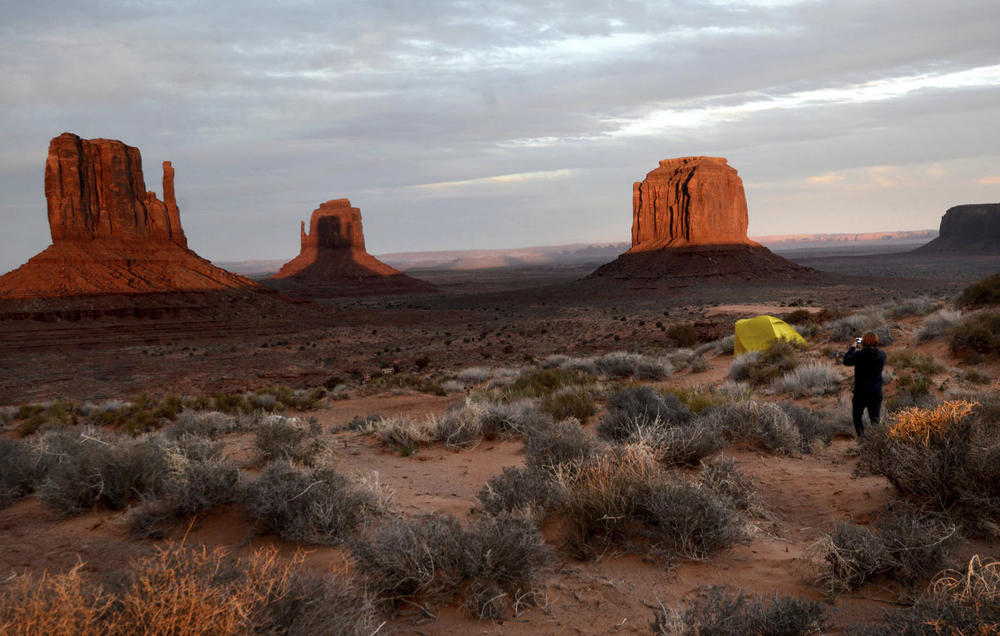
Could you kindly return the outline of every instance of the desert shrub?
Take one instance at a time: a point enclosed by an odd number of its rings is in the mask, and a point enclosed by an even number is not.
[[[196,436],[214,439],[231,432],[239,430],[243,427],[240,420],[235,417],[214,411],[203,411],[185,410],[179,414],[174,424],[164,429],[164,434],[169,438],[177,438],[187,436]]]
[[[521,370],[512,368],[502,367],[472,367],[461,370],[457,375],[457,379],[466,384],[476,384],[490,380],[512,381],[521,374]]]
[[[696,345],[699,339],[699,334],[692,324],[675,324],[666,329],[665,336],[678,347],[690,347]]]
[[[657,549],[664,551],[669,555],[678,555],[692,559],[705,559],[712,553],[731,546],[746,537],[742,519],[738,513],[714,496],[711,491],[701,488],[682,480],[660,482],[649,490],[642,505],[642,511],[650,528],[647,532],[654,542]]]
[[[745,401],[751,398],[753,391],[751,386],[745,382],[736,382],[727,380],[712,388],[712,393],[717,396],[722,403]]]
[[[284,461],[276,461],[267,465],[259,478],[246,484],[243,488],[240,497],[249,520],[258,523],[264,531],[274,533],[286,540],[320,544],[337,544],[367,520],[382,513],[377,494],[370,489],[356,483],[329,467],[303,469]]]
[[[560,466],[580,462],[593,455],[598,449],[594,439],[586,435],[579,422],[573,419],[568,419],[526,432],[524,440],[525,461],[528,467],[535,469],[553,470]]]
[[[916,335],[918,342],[925,342],[944,335],[954,327],[959,324],[962,318],[961,310],[941,309],[927,316],[924,320]]]
[[[845,342],[856,337],[868,331],[875,333],[881,346],[891,344],[894,340],[884,315],[878,309],[870,308],[859,312],[833,321],[824,326],[829,330],[830,339],[836,342]]]
[[[318,455],[325,446],[319,438],[321,427],[314,418],[307,421],[275,415],[270,415],[265,417],[255,426],[254,437],[254,447],[261,462],[280,460],[307,465],[312,465]]]
[[[637,424],[644,425],[656,420],[668,425],[687,422],[692,418],[691,412],[674,394],[665,394],[646,386],[639,387],[625,387],[611,394],[608,401],[608,411],[601,419],[597,427],[598,433],[606,439],[613,441],[624,441],[630,437]]]
[[[986,311],[967,316],[958,324],[951,329],[949,339],[949,344],[953,353],[970,358],[980,355],[995,355],[1000,353],[1000,311]]]
[[[746,382],[754,386],[761,386],[771,382],[794,369],[798,364],[796,357],[796,345],[784,340],[778,340],[768,350],[761,352],[749,352],[734,359],[729,372],[729,377],[738,382]]]
[[[1000,561],[984,562],[978,554],[972,557],[965,571],[950,570],[941,573],[911,608],[886,615],[884,624],[870,624],[856,627],[850,633],[862,636],[892,636],[898,634],[906,636],[923,636],[975,634],[983,635],[1000,633]]]
[[[782,320],[791,325],[796,325],[806,323],[811,323],[813,320],[813,313],[805,309],[797,309],[790,312],[783,317]]]
[[[628,436],[616,442],[622,444],[640,444],[650,448],[658,462],[667,466],[696,466],[705,458],[715,453],[725,445],[725,441],[718,432],[704,421],[699,419],[681,424],[672,424],[655,419],[651,421],[636,421]]]
[[[752,479],[745,477],[737,468],[733,459],[725,457],[718,457],[712,460],[702,463],[700,479],[700,485],[717,496],[727,507],[740,512],[751,512],[757,508],[756,486]]]
[[[39,441],[37,447],[39,465],[43,467],[46,475],[37,488],[37,495],[43,502],[67,516],[75,515],[95,507],[117,510],[124,508],[133,498],[156,491],[167,469],[167,455],[163,439],[156,436],[149,436],[137,439],[119,439],[92,428],[80,430],[53,431],[45,434]]]
[[[992,379],[989,374],[975,368],[970,368],[962,371],[961,375],[962,379],[975,384],[986,385],[991,383]]]
[[[816,582],[827,594],[835,595],[848,590],[854,590],[883,576],[912,588],[931,577],[943,567],[951,548],[957,540],[956,528],[938,516],[922,512],[907,506],[886,513],[879,519],[876,530],[851,523],[838,523],[832,534],[826,536],[808,549],[807,553],[817,562],[818,570]]]
[[[512,517],[482,517],[466,530],[454,517],[437,514],[407,519],[397,518],[385,520],[376,527],[370,538],[353,541],[351,548],[358,570],[375,596],[389,605],[412,599],[446,601],[457,595],[471,614],[481,618],[502,618],[506,608],[537,589],[542,571],[552,556],[536,528],[529,521]]]
[[[800,406],[792,402],[779,403],[780,408],[788,415],[800,436],[800,452],[809,453],[813,451],[817,444],[828,445],[837,434],[851,434],[852,428],[848,413],[834,413],[827,411],[816,410]]]
[[[18,577],[0,591],[0,631],[6,634],[41,634],[63,636],[129,635],[168,636],[179,634],[230,636],[252,633],[288,633],[368,635],[378,628],[373,603],[339,580],[303,572],[301,555],[289,561],[279,560],[275,549],[263,550],[235,560],[220,549],[209,551],[171,545],[148,557],[133,562],[127,575],[106,588],[84,577],[79,566],[65,574]]]
[[[488,440],[521,436],[532,430],[548,427],[553,420],[550,414],[540,410],[532,400],[525,399],[508,402],[495,402],[488,400],[467,399],[462,408],[472,416],[479,420],[484,438]]]
[[[772,390],[777,393],[790,393],[798,397],[809,395],[822,394],[836,390],[841,377],[834,368],[830,365],[819,362],[812,362],[803,364],[793,369],[774,381],[771,386]]]
[[[690,359],[689,366],[692,373],[701,373],[707,371],[710,365],[707,359],[702,355],[696,355]]]
[[[928,296],[921,296],[902,300],[888,305],[886,312],[891,319],[896,320],[910,316],[924,316],[934,311],[938,304],[936,300]]]
[[[937,361],[933,356],[910,349],[900,349],[890,353],[887,360],[888,364],[898,368],[909,368],[921,374],[929,376],[941,373],[945,370],[944,366]]]
[[[88,414],[92,424],[116,428],[134,434],[151,431],[156,429],[163,425],[166,420],[174,419],[179,413],[181,409],[180,398],[170,397],[160,404],[144,394],[131,403],[121,403],[116,407],[111,403],[107,403],[102,407],[98,407]]]
[[[176,445],[167,448],[167,469],[161,478],[154,493],[147,494],[142,504],[129,513],[129,525],[131,534],[137,538],[164,537],[180,522],[231,501],[235,498],[239,476],[238,468],[220,458],[221,446],[214,445],[210,448],[195,450]]]
[[[896,382],[896,392],[886,400],[885,410],[890,413],[898,410],[915,407],[927,408],[937,404],[937,399],[931,390],[933,385],[932,380],[926,375],[906,370],[900,374]]]
[[[212,408],[217,411],[232,415],[236,415],[254,410],[248,403],[243,395],[233,394],[218,394],[212,400]]]
[[[631,445],[613,448],[584,462],[575,473],[560,474],[564,493],[561,507],[563,520],[563,540],[568,550],[578,558],[593,558],[601,549],[615,545],[633,545],[639,541],[648,543],[652,549],[667,557],[703,558],[711,552],[728,546],[743,537],[742,517],[709,490],[691,484],[679,477],[666,474],[658,466],[654,453],[644,445]]]
[[[932,409],[911,408],[891,415],[884,427],[877,427],[862,439],[857,470],[869,472],[886,477],[901,495],[917,504],[948,512],[965,522],[967,530],[1000,536],[1000,431],[995,424],[995,416],[987,406],[961,401],[948,401]]]
[[[549,473],[537,468],[521,467],[505,467],[502,473],[491,478],[478,493],[477,497],[484,511],[493,515],[508,513],[518,514],[538,520],[559,501],[559,489]]]
[[[439,382],[422,376],[406,373],[392,373],[394,374],[376,376],[366,387],[366,393],[372,393],[392,389],[408,389],[432,395],[444,396],[448,393]]]
[[[1000,304],[1000,273],[985,278],[970,285],[964,289],[957,300],[957,304],[961,306],[978,307]]]
[[[613,352],[604,355],[597,359],[595,363],[598,370],[602,375],[612,378],[625,378],[632,377],[642,380],[658,380],[668,377],[673,373],[673,369],[669,361],[664,359],[635,353],[619,352]]]
[[[580,421],[585,421],[595,413],[596,409],[593,395],[591,391],[582,387],[566,387],[543,397],[541,401],[540,408],[543,412],[547,413],[557,420],[561,420],[572,417]]]
[[[701,416],[708,425],[731,441],[749,444],[771,452],[784,453],[794,453],[799,451],[802,446],[802,439],[801,435],[789,416],[780,406],[772,403],[747,400],[715,408]]]
[[[312,410],[318,405],[326,394],[325,389],[320,387],[303,390],[295,390],[286,386],[274,386],[261,388],[245,397],[248,405],[252,410],[262,410],[268,412],[280,411],[288,408],[300,411]]]
[[[457,409],[450,409],[440,416],[432,419],[431,432],[432,440],[442,442],[449,448],[466,448],[475,446],[485,438],[481,419],[476,414],[465,408]]]
[[[821,602],[788,596],[762,595],[747,597],[742,590],[737,591],[725,586],[699,587],[697,598],[674,610],[669,610],[661,606],[655,615],[651,625],[654,634],[658,636],[683,636],[696,635],[729,636],[803,636],[825,633],[828,627],[827,611]]]
[[[679,370],[689,366],[695,355],[694,351],[689,348],[678,348],[669,352],[664,356],[669,363],[670,363],[674,370]]]
[[[5,508],[15,501],[30,494],[41,477],[41,472],[38,460],[30,445],[24,441],[4,438],[0,438],[0,509]]]
[[[71,401],[58,401],[53,403],[23,405],[15,409],[11,408],[7,417],[13,421],[20,421],[16,431],[22,435],[28,435],[38,432],[42,432],[54,428],[77,425],[84,412],[82,407]]]

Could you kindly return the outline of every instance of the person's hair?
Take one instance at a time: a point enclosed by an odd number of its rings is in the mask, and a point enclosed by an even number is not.
[[[877,335],[873,332],[870,331],[863,334],[862,339],[862,345],[866,347],[874,347],[878,346],[878,339]]]

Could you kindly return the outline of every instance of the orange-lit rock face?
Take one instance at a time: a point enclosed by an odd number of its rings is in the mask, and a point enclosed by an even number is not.
[[[66,240],[90,240],[104,238],[114,238],[126,241],[172,242],[186,248],[186,239],[181,226],[173,189],[173,167],[165,161],[163,180],[165,202],[158,200],[153,192],[146,192],[139,150],[116,140],[103,139],[85,140],[71,133],[65,133],[51,140],[45,171],[45,190],[51,234],[54,243]]]
[[[711,157],[685,157],[660,161],[658,168],[648,173],[644,181],[633,184],[633,206],[632,251],[641,251],[672,247],[726,244],[753,244],[747,237],[748,217],[747,206],[742,182],[735,169],[729,166],[726,159]]]
[[[174,170],[170,162],[163,162],[163,202],[145,188],[139,150],[116,140],[103,139],[85,140],[69,132],[51,140],[45,168],[45,187],[52,244],[19,268],[0,277],[0,298],[23,298],[135,293],[154,293],[254,287],[253,281],[216,267],[187,248],[174,193]]]
[[[351,206],[349,199],[336,199],[320,204],[319,208],[313,212],[310,222],[310,232],[306,234],[304,221],[301,232],[301,245],[302,251],[313,248],[332,249],[353,249],[365,251],[365,245],[360,210]]]

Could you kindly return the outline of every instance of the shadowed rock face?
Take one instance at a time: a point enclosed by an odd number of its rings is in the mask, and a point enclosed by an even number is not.
[[[686,157],[659,161],[659,168],[648,173],[644,181],[633,184],[633,206],[632,251],[646,250],[693,245],[705,245],[751,243],[747,238],[748,212],[742,181],[726,159],[711,157]]]
[[[742,181],[726,159],[700,156],[661,160],[658,168],[648,173],[644,180],[633,185],[632,248],[616,260],[601,267],[589,276],[629,279],[684,278],[722,278],[726,279],[779,278],[804,274],[810,271],[778,256],[747,238],[748,212]]]
[[[916,250],[917,253],[925,254],[958,252],[965,253],[1000,253],[1000,204],[970,204],[956,206],[947,210],[941,221],[939,237]]]
[[[334,199],[321,204],[311,215],[308,234],[303,221],[300,232],[301,250],[298,256],[284,265],[268,282],[268,286],[297,297],[323,297],[351,295],[410,293],[434,291],[434,287],[428,283],[414,279],[375,258],[366,252],[360,209],[351,206],[349,199]]]
[[[216,267],[187,248],[174,193],[174,170],[170,162],[163,162],[163,202],[145,188],[139,150],[116,140],[104,139],[85,140],[69,132],[51,140],[45,168],[45,189],[52,244],[21,267],[0,278],[0,297],[16,298],[209,290],[255,286],[251,281]]]

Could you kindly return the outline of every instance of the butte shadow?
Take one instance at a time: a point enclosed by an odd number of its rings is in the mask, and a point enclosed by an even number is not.
[[[748,211],[742,180],[724,158],[698,156],[663,160],[644,180],[633,184],[632,248],[613,261],[602,266],[588,276],[587,280],[611,279],[673,281],[683,282],[786,281],[802,280],[818,276],[818,272],[788,261],[747,237]]]
[[[139,150],[116,140],[104,139],[85,140],[69,132],[51,140],[45,170],[45,190],[52,244],[20,267],[0,277],[0,299],[59,298],[79,296],[192,292],[253,289],[257,286],[248,279],[216,267],[188,248],[174,194],[174,170],[170,162],[163,163],[163,202],[146,189]]]
[[[275,275],[261,283],[265,287],[276,290],[290,297],[302,299],[316,299],[354,296],[434,293],[438,291],[434,285],[411,277],[380,261],[366,251],[360,210],[351,206],[349,199],[334,199],[321,204],[312,214],[308,234],[303,221],[300,229],[301,243],[300,254],[284,265]]]
[[[1000,255],[1000,204],[977,204],[959,205],[948,209],[942,218],[938,237],[913,251],[913,255],[927,256],[960,254],[965,255]]]

